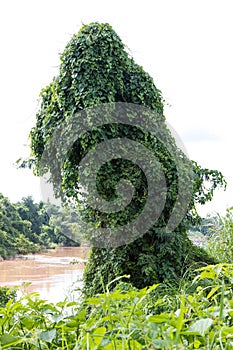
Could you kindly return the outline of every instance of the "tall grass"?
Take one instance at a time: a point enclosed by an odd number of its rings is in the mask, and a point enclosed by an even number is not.
[[[218,261],[228,263],[233,263],[233,207],[227,209],[225,217],[217,214],[215,218],[214,223],[210,229],[209,229],[207,242],[204,247],[210,255],[214,256]]]

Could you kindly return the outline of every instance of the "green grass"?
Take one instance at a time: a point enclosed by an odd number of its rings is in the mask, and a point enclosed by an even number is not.
[[[233,263],[233,207],[227,209],[225,217],[218,214],[215,217],[215,223],[209,233],[207,242],[204,246],[205,250],[219,261],[227,263]]]

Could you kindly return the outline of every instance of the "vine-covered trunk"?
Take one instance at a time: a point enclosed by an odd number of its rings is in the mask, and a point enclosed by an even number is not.
[[[36,125],[31,131],[31,157],[27,163],[37,175],[43,175],[48,172],[56,194],[65,204],[70,203],[78,208],[80,218],[84,219],[80,227],[89,237],[94,247],[84,277],[86,295],[92,295],[103,290],[102,285],[112,281],[116,276],[129,274],[131,283],[138,288],[159,282],[178,281],[186,270],[194,263],[212,263],[213,261],[203,250],[193,245],[188,238],[185,228],[199,217],[195,208],[196,203],[203,204],[212,199],[214,188],[225,184],[222,174],[215,170],[204,169],[189,159],[179,147],[167,126],[164,114],[164,100],[161,92],[155,85],[152,77],[139,66],[128,53],[124,44],[109,24],[92,23],[82,27],[78,34],[73,36],[62,54],[59,73],[48,86],[42,90]]]
[[[97,293],[102,293],[107,284],[119,276],[127,275],[131,276],[125,280],[137,288],[141,288],[162,282],[172,284],[178,284],[180,280],[187,272],[191,268],[192,270],[203,265],[216,263],[213,257],[211,257],[201,248],[193,244],[188,237],[185,229],[180,224],[179,229],[171,233],[166,233],[162,231],[148,233],[139,239],[127,245],[113,249],[93,248],[90,254],[89,260],[84,273],[84,295],[88,297],[95,295]],[[115,286],[113,282],[110,289]]]

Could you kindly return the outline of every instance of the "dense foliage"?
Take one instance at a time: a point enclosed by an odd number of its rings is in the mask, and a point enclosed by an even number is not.
[[[214,188],[225,184],[222,174],[214,170],[204,169],[194,162],[189,161],[183,153],[176,147],[175,142],[166,126],[163,113],[164,103],[161,92],[155,86],[152,78],[129,56],[120,38],[108,24],[92,23],[82,27],[78,34],[73,36],[62,54],[59,73],[47,87],[41,91],[40,107],[37,114],[36,126],[30,132],[32,156],[27,163],[38,176],[49,170],[57,194],[61,195],[64,201],[69,200],[78,202],[81,189],[79,187],[79,163],[86,154],[100,142],[116,138],[128,138],[140,143],[149,149],[159,160],[163,170],[168,190],[164,209],[158,222],[142,237],[119,248],[106,249],[100,248],[93,248],[85,274],[85,290],[87,295],[92,295],[102,290],[102,279],[105,284],[122,274],[130,274],[133,285],[139,288],[161,281],[174,280],[178,282],[186,268],[196,262],[214,263],[214,259],[210,257],[202,250],[191,243],[187,236],[187,226],[197,218],[195,204],[205,202],[212,199]],[[159,140],[141,128],[124,125],[120,123],[106,124],[83,135],[72,144],[64,159],[58,148],[50,146],[50,141],[55,131],[62,135],[65,131],[64,125],[69,125],[69,120],[79,121],[80,114],[75,115],[84,109],[110,102],[112,107],[119,102],[143,106],[154,112],[162,126],[161,131],[169,142],[177,151],[180,159],[189,164],[194,174],[193,183],[193,194],[186,208],[182,208],[182,202],[178,204],[184,220],[171,232],[167,232],[165,228],[178,196],[178,183],[180,179],[173,157]],[[99,171],[97,185],[99,194],[110,202],[116,198],[116,186],[120,179],[125,178],[130,179],[136,190],[127,216],[121,212],[117,217],[93,211],[87,213],[97,227],[111,227],[124,224],[126,220],[132,219],[144,206],[147,194],[147,183],[142,173],[135,165],[123,159],[114,159],[105,164]],[[41,163],[45,151],[48,153],[47,163]],[[59,139],[59,147],[63,150],[62,139]],[[183,167],[183,173],[188,171]]]
[[[0,307],[5,307],[5,306],[9,300],[11,300],[15,301],[16,299],[16,290],[5,286],[4,287],[0,287]]]
[[[49,203],[39,202],[41,203],[35,203],[31,197],[23,198],[20,202],[13,204],[7,198],[0,194],[0,257],[4,258],[20,254],[35,253],[44,248],[54,247],[54,245],[66,245],[64,246],[80,245],[80,241],[76,229],[76,221],[77,219],[74,213],[65,211],[60,211],[58,207]],[[75,235],[75,241],[71,239]]]
[[[131,350],[150,350],[154,349],[167,350],[178,349],[182,350],[193,349],[213,350],[233,349],[233,301],[233,292],[232,288],[233,266],[225,264],[218,264],[199,269],[191,285],[183,282],[178,291],[166,289],[164,285],[154,285],[149,288],[138,290],[126,283],[119,282],[113,291],[109,291],[110,285],[106,286],[105,292],[80,303],[66,301],[55,304],[40,299],[36,292],[22,297],[18,301],[9,300],[5,307],[0,308],[0,343],[1,349],[56,349],[69,350],[73,349],[88,350],[114,350],[118,349]]]
[[[14,205],[6,198],[0,193],[0,256],[4,258],[9,255],[22,254],[27,252],[31,253],[35,253],[39,250],[39,246],[31,241],[29,237],[32,233],[31,226],[31,222],[27,220],[23,220],[20,215],[15,205]]]

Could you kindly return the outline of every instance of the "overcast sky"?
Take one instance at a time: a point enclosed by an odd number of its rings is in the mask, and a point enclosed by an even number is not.
[[[9,0],[0,2],[0,13],[1,53],[0,57],[1,115],[0,144],[1,151],[0,192],[14,201],[20,200],[23,196],[32,195],[36,201],[41,199],[39,179],[35,178],[29,170],[16,170],[13,164],[19,158],[28,154],[28,133],[34,124],[40,90],[48,84],[57,73],[59,64],[59,55],[73,34],[79,30],[83,23],[87,24],[94,21],[110,23],[131,51],[133,58],[153,77],[156,87],[161,90],[168,104],[165,110],[167,119],[183,141],[189,157],[205,167],[221,170],[226,177],[229,185],[226,192],[219,191],[211,204],[206,206],[202,213],[218,211],[224,213],[225,208],[233,205],[232,154],[233,144],[232,129],[233,107],[232,99],[233,93],[233,55],[232,44],[233,28],[231,0],[199,0],[191,1],[187,0],[119,1],[35,0]]]

